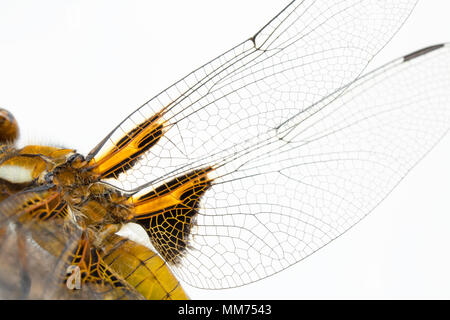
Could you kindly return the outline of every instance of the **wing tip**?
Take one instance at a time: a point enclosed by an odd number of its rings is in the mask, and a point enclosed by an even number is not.
[[[441,44],[432,45],[418,50],[404,56],[403,58],[403,62],[407,62],[419,57],[425,55],[429,53],[440,49],[449,45],[448,43],[439,43]]]

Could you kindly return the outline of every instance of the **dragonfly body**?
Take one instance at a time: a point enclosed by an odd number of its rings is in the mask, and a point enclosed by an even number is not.
[[[143,246],[115,235],[124,224],[133,220],[137,206],[127,197],[117,190],[100,183],[98,171],[94,172],[92,166],[73,150],[46,146],[26,146],[17,150],[13,140],[17,137],[10,132],[18,132],[17,124],[11,114],[4,109],[2,121],[4,130],[0,132],[0,139],[6,142],[1,145],[0,162],[0,201],[17,198],[22,201],[16,209],[3,208],[4,219],[13,213],[16,225],[34,230],[36,225],[52,222],[64,227],[57,231],[62,233],[67,232],[74,234],[74,229],[80,229],[78,243],[64,261],[65,269],[70,270],[70,266],[79,267],[81,287],[100,284],[98,293],[105,289],[100,286],[113,288],[104,298],[116,298],[129,297],[127,290],[133,292],[133,298],[141,296],[147,299],[186,299],[187,297],[178,282],[158,254]],[[19,238],[32,237],[28,240],[38,245],[49,254],[56,258],[62,254],[63,247],[36,232],[32,232],[28,235],[15,235],[24,245],[18,247],[22,252],[18,267],[33,278],[33,271],[28,269],[27,256],[29,250],[33,250],[32,245],[25,246],[26,241]],[[32,294],[46,295],[31,285],[27,288],[14,288],[9,293],[17,297],[37,298]],[[70,298],[70,292],[67,288],[68,274],[54,274],[60,281],[56,285],[68,290],[66,297]],[[3,226],[0,236],[0,245],[4,245],[11,236],[6,232],[7,226]],[[73,292],[74,298],[86,295]],[[1,246],[4,252],[9,250]]]
[[[312,254],[348,230],[366,216],[389,194],[408,172],[448,132],[450,125],[448,44],[436,45],[395,60],[364,76],[361,72],[399,29],[414,7],[416,0],[362,0],[318,1],[306,0],[291,2],[259,31],[222,55],[192,72],[138,108],[121,122],[85,156],[71,149],[32,145],[21,148],[14,145],[19,128],[9,112],[3,112],[0,165],[1,190],[0,215],[0,260],[5,266],[0,269],[0,292],[4,296],[58,298],[108,298],[187,299],[178,279],[200,288],[209,289],[237,287],[260,280],[285,269]],[[152,246],[144,246],[118,234],[129,223],[136,223],[143,227]]]

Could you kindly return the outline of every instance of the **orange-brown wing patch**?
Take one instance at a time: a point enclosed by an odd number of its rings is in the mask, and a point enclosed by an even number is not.
[[[133,167],[133,166],[138,160],[140,156],[156,144],[164,134],[163,123],[161,120],[161,114],[156,114],[156,115],[148,119],[137,126],[124,135],[112,148],[98,159],[90,161],[91,170],[102,178],[116,178],[122,173]]]
[[[207,168],[195,170],[176,178],[137,198],[132,197],[128,200],[134,204],[134,213],[129,220],[138,223],[144,227],[149,235],[152,242],[155,247],[165,260],[172,263],[176,263],[188,244],[188,237],[198,211],[199,203],[202,196],[211,185],[211,180],[206,175],[214,169],[208,166]]]
[[[31,219],[36,219],[42,221],[54,218],[63,218],[67,217],[68,213],[68,207],[67,203],[63,200],[61,194],[54,189],[50,189],[43,192],[30,194],[25,201],[20,204],[18,209],[21,215],[19,218],[19,221],[23,221]]]
[[[114,235],[109,240],[107,245],[104,249],[105,254],[103,256],[104,261],[116,272],[147,299],[152,300],[184,300],[188,298],[180,284],[171,272],[164,261],[157,254],[146,247],[135,242],[116,235]]]
[[[28,191],[20,192],[10,196],[1,202],[4,208],[2,213],[0,216],[0,223],[12,219],[16,220],[17,222],[24,223],[31,221],[43,221],[50,220],[53,218],[63,218],[67,217],[69,210],[66,202],[62,198],[61,194],[54,188],[46,188],[41,187]]]
[[[99,252],[99,250],[91,246],[87,237],[83,236],[80,240],[77,247],[72,256],[72,260],[70,265],[79,267],[81,279],[81,286],[80,290],[86,290],[93,291],[97,294],[101,293],[104,298],[111,299],[122,299],[131,297],[135,298],[141,298],[143,297],[118,274],[108,266],[102,258]]]

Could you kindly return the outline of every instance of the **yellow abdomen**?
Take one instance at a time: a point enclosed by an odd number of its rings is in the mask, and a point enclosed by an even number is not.
[[[103,259],[106,263],[126,281],[143,295],[146,299],[155,300],[184,300],[189,299],[178,281],[169,269],[166,263],[154,252],[146,247],[135,242],[119,236],[115,235],[108,242]]]

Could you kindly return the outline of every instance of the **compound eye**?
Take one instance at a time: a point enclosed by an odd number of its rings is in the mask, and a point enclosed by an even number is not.
[[[19,136],[19,130],[17,122],[13,115],[7,110],[5,109],[0,108],[0,144],[9,143],[14,143],[17,139]]]

